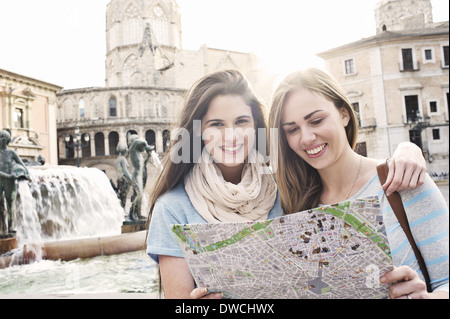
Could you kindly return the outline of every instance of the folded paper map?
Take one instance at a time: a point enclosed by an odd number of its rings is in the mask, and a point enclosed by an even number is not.
[[[206,287],[211,291],[222,291],[225,298],[253,299],[352,298],[358,299],[389,298],[389,286],[380,284],[379,279],[381,275],[393,269],[393,265],[378,197],[343,202],[335,205],[325,206],[264,221],[208,224],[171,225],[198,287]]]

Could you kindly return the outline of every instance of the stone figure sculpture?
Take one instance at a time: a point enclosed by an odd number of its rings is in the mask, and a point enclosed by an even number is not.
[[[133,183],[131,174],[128,169],[129,165],[127,161],[126,156],[128,152],[128,148],[126,144],[122,143],[119,143],[116,149],[119,155],[116,161],[116,167],[118,174],[117,187],[116,191],[122,207],[124,210],[126,207],[126,203],[127,197],[130,187]]]
[[[147,173],[146,166],[151,155],[153,147],[148,145],[146,141],[140,138],[135,134],[128,134],[127,137],[128,146],[128,150],[131,162],[133,168],[132,175],[132,181],[133,193],[131,197],[131,206],[129,214],[129,218],[133,220],[144,219],[144,218],[141,214],[141,207],[143,192],[146,182],[147,177]],[[147,152],[147,157],[144,159],[142,152]]]
[[[17,181],[21,179],[30,179],[28,170],[20,158],[15,151],[7,148],[7,146],[11,140],[10,132],[3,130],[0,133],[0,233],[6,234],[14,232],[13,228],[14,222],[14,203],[17,193]],[[7,222],[4,220],[7,214]],[[5,201],[6,203],[6,212],[5,209]]]

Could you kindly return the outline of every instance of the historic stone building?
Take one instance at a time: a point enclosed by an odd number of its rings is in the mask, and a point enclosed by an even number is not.
[[[328,70],[342,85],[359,116],[361,129],[359,151],[371,157],[381,158],[389,156],[400,142],[412,141],[421,147],[428,162],[428,169],[431,174],[448,173],[449,157],[449,21],[433,23],[431,4],[429,0],[383,0],[378,3],[375,11],[376,35],[317,54],[324,59]]]
[[[62,87],[39,80],[5,70],[0,69],[0,130],[9,130],[11,134],[11,140],[9,147],[16,150],[17,154],[24,160],[37,163],[39,156],[44,158],[46,164],[53,165],[58,165],[58,159],[56,139],[57,135],[56,120],[55,116],[57,107],[56,94]]]
[[[120,140],[125,143],[127,132],[133,132],[146,139],[149,144],[155,145],[157,153],[164,153],[169,142],[171,128],[183,104],[185,92],[194,82],[206,74],[220,69],[233,68],[241,70],[249,79],[258,95],[268,102],[271,94],[273,79],[262,71],[258,58],[253,54],[207,48],[205,44],[197,51],[183,50],[179,9],[175,0],[113,0],[108,3],[106,10],[106,36],[105,87],[97,87],[63,90],[57,94],[58,103],[57,116],[59,155],[59,163],[74,165],[77,157],[76,148],[66,147],[65,136],[70,134],[70,144],[74,138],[74,130],[78,126],[81,136],[79,158],[82,166],[96,167],[106,172],[109,178],[116,180],[115,161],[117,157],[116,147]]]

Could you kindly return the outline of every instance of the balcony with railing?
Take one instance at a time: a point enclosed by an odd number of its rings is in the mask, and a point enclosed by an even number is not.
[[[398,65],[400,73],[401,72],[415,72],[420,71],[420,63],[417,61],[410,63],[399,63]]]

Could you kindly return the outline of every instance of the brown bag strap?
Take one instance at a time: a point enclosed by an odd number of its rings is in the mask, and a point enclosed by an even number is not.
[[[428,292],[432,292],[431,288],[430,279],[424,260],[420,251],[418,248],[411,232],[407,216],[405,212],[401,197],[398,192],[393,192],[390,196],[386,196],[401,226],[408,239],[411,246],[417,259],[426,283]],[[385,184],[388,174],[389,168],[388,167],[387,160],[377,165],[377,170],[379,178],[381,185]]]

